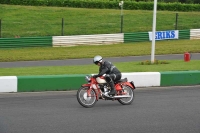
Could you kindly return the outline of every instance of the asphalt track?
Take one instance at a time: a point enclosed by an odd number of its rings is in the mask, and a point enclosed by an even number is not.
[[[134,102],[130,105],[122,105],[116,101],[98,101],[93,108],[85,108],[80,105],[79,104],[76,99],[76,91],[52,92],[11,93],[0,93],[0,133],[94,133],[92,132],[99,133],[200,133],[200,102],[199,98],[200,94],[200,86],[186,86],[182,87],[157,87],[139,88],[135,90],[135,97]]]
[[[199,98],[200,94],[200,86],[185,86],[181,87],[157,87],[139,88],[135,90],[135,99],[132,105],[128,105],[126,106],[122,105],[116,101],[98,101],[96,105],[92,108],[85,108],[80,105],[79,104],[76,99],[76,91],[69,91],[41,92],[19,93],[0,93],[0,133],[76,133],[93,133],[91,132],[100,133],[200,133],[200,102]],[[11,62],[0,62],[0,68],[17,67],[44,66],[82,65],[92,64],[92,59],[75,59],[72,60],[35,61]],[[131,61],[150,60],[150,56],[133,56],[135,57],[111,58],[105,58],[113,62],[124,62]],[[156,59],[161,60],[183,60],[183,55],[160,55],[156,56]],[[192,54],[191,60],[200,60],[200,53]]]
[[[58,60],[52,60],[34,61],[27,61],[9,62],[0,62],[0,68],[8,68],[25,67],[43,66],[63,66],[80,65],[85,65],[92,64],[92,58],[88,58],[86,59],[76,59]],[[150,55],[148,56],[135,56],[121,57],[105,58],[105,60],[108,60],[114,63],[117,62],[125,62],[136,61],[140,61],[151,60],[151,56]],[[171,54],[167,55],[155,55],[155,59],[160,60],[184,60],[184,54]],[[191,56],[191,60],[200,60],[200,53],[192,53]]]

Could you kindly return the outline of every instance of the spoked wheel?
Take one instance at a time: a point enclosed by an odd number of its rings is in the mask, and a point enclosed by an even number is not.
[[[87,93],[88,87],[81,87],[77,92],[77,99],[80,104],[84,107],[88,108],[93,107],[96,103],[97,102],[94,90],[91,90],[90,94],[91,94],[89,97]]]
[[[134,99],[134,92],[132,88],[128,86],[124,86],[124,93],[127,93],[125,94],[131,97],[118,99],[119,103],[123,104],[124,105],[128,105],[132,103]]]

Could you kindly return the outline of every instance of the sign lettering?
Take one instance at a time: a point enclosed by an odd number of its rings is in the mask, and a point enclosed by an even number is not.
[[[174,39],[178,39],[179,33],[179,31],[177,30],[172,30],[168,31],[157,31],[155,34],[155,40],[159,40]],[[149,32],[149,40],[152,41],[152,32]]]

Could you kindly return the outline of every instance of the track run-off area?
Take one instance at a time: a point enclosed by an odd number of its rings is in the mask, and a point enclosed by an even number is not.
[[[156,87],[138,88],[134,90],[135,94],[134,102],[130,105],[122,105],[117,101],[107,101],[99,100],[93,108],[84,108],[77,102],[76,95],[77,90],[71,91],[58,91],[15,93],[0,93],[0,133],[93,133],[91,132],[100,133],[173,133],[200,133],[200,86],[174,86],[172,87]]]

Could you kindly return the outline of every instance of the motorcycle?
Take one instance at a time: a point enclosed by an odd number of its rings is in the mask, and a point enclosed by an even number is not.
[[[116,100],[123,105],[128,105],[132,103],[134,99],[134,92],[135,86],[132,80],[130,83],[127,78],[122,79],[114,83],[115,85],[116,93],[113,97],[113,95],[108,95],[108,94],[111,90],[110,86],[109,85],[106,81],[104,77],[104,76],[99,77],[95,78],[90,75],[86,75],[85,78],[88,83],[81,86],[77,92],[77,99],[80,105],[84,106],[82,107],[90,108],[94,106],[99,99],[106,100]]]

